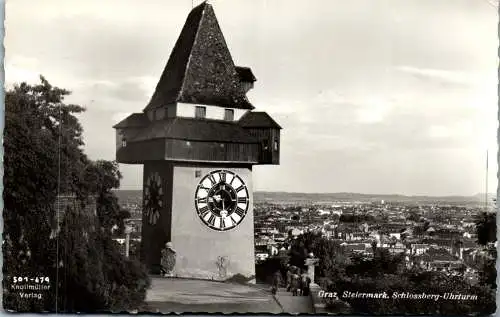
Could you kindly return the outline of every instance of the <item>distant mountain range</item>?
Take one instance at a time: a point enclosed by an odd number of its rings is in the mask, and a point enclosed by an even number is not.
[[[478,194],[471,196],[412,196],[392,194],[392,195],[349,193],[303,193],[281,192],[266,192],[258,191],[254,193],[254,201],[259,202],[322,202],[351,201],[369,202],[371,201],[402,202],[439,203],[484,203],[485,194]],[[115,190],[116,194],[121,201],[128,200],[142,200],[142,190]],[[496,195],[490,193],[488,197],[491,204],[496,197]]]
[[[393,194],[372,194],[350,193],[301,193],[279,192],[255,192],[254,195],[256,201],[301,201],[324,202],[347,201],[355,201],[366,202],[373,201],[398,202],[425,202],[429,203],[438,202],[443,203],[447,202],[452,203],[475,203],[484,202],[485,194],[478,194],[471,196],[412,196]],[[495,194],[489,194],[488,197],[490,204],[496,196]]]

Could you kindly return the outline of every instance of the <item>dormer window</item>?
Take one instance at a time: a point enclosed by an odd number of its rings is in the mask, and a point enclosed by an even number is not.
[[[206,107],[202,106],[196,106],[195,109],[195,118],[202,119],[206,118]]]
[[[224,112],[224,120],[229,121],[234,121],[234,110],[232,109],[225,109]]]

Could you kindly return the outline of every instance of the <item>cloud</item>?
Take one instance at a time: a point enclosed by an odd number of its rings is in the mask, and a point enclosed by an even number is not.
[[[313,6],[306,2],[298,2],[283,11],[284,1],[215,1],[214,7],[236,65],[251,66],[259,80],[248,96],[258,111],[267,111],[282,127],[282,165],[258,168],[264,171],[255,177],[267,190],[351,191],[405,191],[409,193],[453,191],[466,192],[477,185],[474,154],[485,136],[494,135],[496,124],[496,74],[486,73],[496,69],[497,17],[488,5],[465,0],[435,1],[408,0],[399,2],[365,0],[355,1],[319,1]],[[53,84],[73,91],[68,101],[87,106],[87,112],[82,115],[87,150],[93,158],[113,158],[115,154],[113,125],[131,113],[141,111],[149,100],[192,4],[186,1],[147,0],[140,3],[130,0],[89,0],[84,2],[47,0],[40,2],[29,0],[7,1],[6,36],[6,79],[12,83],[28,79],[38,82],[38,75],[43,74]],[[141,168],[126,166],[124,185],[140,187]],[[289,184],[292,173],[300,182]],[[470,176],[465,182],[463,173]]]
[[[144,84],[133,78],[131,79],[127,79],[120,81],[96,81],[93,83],[88,83],[86,88],[94,94],[100,95],[115,99],[118,101],[141,101],[143,102],[149,97],[147,91],[143,88]]]
[[[450,137],[452,132],[451,132],[449,128],[442,126],[432,126],[428,129],[428,133],[431,138],[448,138]]]
[[[411,66],[399,66],[395,68],[398,69],[397,70],[411,75],[417,78],[425,80],[432,80],[437,81],[443,84],[466,85],[472,85],[477,82],[476,75],[467,72],[450,70],[438,69],[422,68]]]
[[[36,83],[40,81],[40,74],[34,71],[28,69],[17,67],[13,65],[5,64],[5,82],[6,86],[11,86],[18,83],[25,82],[32,84]]]
[[[396,91],[389,92],[385,95],[378,93],[352,93],[337,90],[323,91],[309,100],[294,100],[296,113],[290,111],[276,112],[274,116],[284,128],[283,141],[292,140],[296,152],[313,151],[320,153],[327,151],[382,151],[446,149],[473,149],[487,135],[494,131],[485,119],[485,113],[492,114],[489,110],[471,106],[469,96],[476,94],[475,90],[446,91],[436,92],[426,96],[424,91],[429,91],[429,87],[416,86],[402,87]],[[287,102],[281,101],[283,106]]]
[[[10,86],[17,83],[26,82],[32,84],[39,83],[40,79],[40,74],[36,70],[39,66],[37,58],[32,58],[20,55],[15,55],[5,59],[5,82],[7,86]]]

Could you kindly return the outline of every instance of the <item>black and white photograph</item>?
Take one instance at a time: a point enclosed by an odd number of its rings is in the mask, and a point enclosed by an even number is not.
[[[490,316],[496,312],[497,271],[498,111],[498,0],[86,0],[6,0],[4,28],[3,225],[3,310],[11,313],[222,313],[374,315]]]

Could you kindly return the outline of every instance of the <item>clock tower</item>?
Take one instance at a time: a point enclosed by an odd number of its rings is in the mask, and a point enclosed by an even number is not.
[[[211,5],[205,1],[191,11],[169,58],[151,99],[142,112],[132,114],[116,125],[116,157],[118,162],[128,164],[143,164],[143,210],[141,252],[141,259],[153,273],[159,273],[161,250],[165,243],[171,241],[177,255],[174,276],[223,280],[239,274],[251,280],[255,277],[252,166],[259,164],[279,164],[280,127],[267,113],[255,111],[246,94],[256,80],[250,68],[235,66]]]

